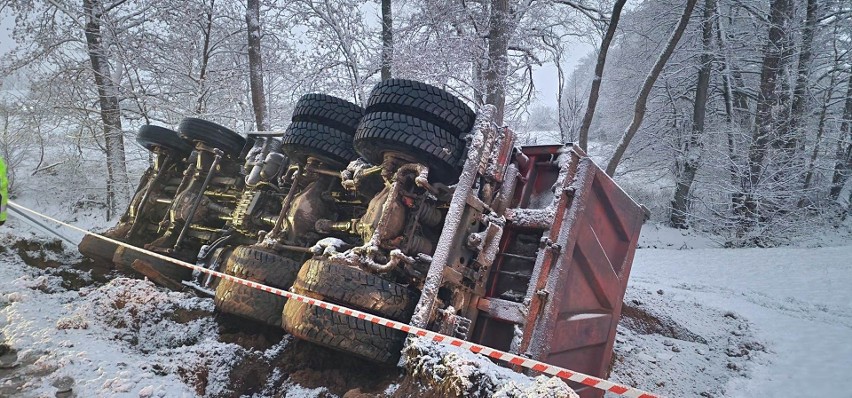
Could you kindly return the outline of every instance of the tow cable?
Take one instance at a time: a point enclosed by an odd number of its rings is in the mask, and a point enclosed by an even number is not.
[[[453,346],[531,370],[619,395],[636,398],[656,398],[661,396],[628,386],[520,356],[431,331],[323,301],[236,277],[175,259],[85,230],[9,201],[8,205],[19,213],[27,212],[68,228],[147,255],[165,261],[206,274],[297,301],[394,329],[431,340],[441,344]]]
[[[73,241],[53,228],[49,227],[41,222],[22,211],[20,208],[27,209],[10,201],[8,209],[13,211],[10,214],[21,219],[32,226],[35,226],[47,232],[60,238],[72,246],[76,246],[78,244]]]

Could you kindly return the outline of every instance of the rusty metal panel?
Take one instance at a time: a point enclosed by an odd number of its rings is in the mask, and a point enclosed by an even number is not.
[[[563,156],[570,156],[570,160],[562,165],[559,188],[563,192],[556,199],[552,228],[544,232],[527,294],[528,313],[518,351],[534,359],[604,378],[608,376],[617,323],[620,317],[622,302],[644,215],[643,210],[582,152],[573,149]],[[598,397],[603,395],[600,391],[575,386],[582,397]]]

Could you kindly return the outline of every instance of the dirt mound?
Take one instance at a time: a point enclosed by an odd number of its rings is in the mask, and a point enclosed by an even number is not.
[[[663,388],[671,396],[724,396],[727,380],[748,376],[754,362],[766,349],[753,335],[748,321],[735,313],[722,311],[693,301],[681,301],[679,296],[659,290],[655,292],[639,288],[629,289],[624,302],[621,321],[618,328],[612,366],[612,378],[617,381],[651,391],[659,391]],[[710,376],[718,381],[712,389],[700,389],[698,379]],[[689,317],[683,317],[684,312],[670,310],[679,306],[690,306]]]
[[[425,339],[418,338],[404,350],[405,365],[408,375],[398,393],[429,397],[546,397],[561,398],[578,397],[560,378],[541,376],[532,378],[495,364],[484,357],[454,347],[438,344]]]

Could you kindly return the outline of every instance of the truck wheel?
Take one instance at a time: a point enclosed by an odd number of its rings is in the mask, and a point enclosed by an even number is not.
[[[297,289],[310,292],[318,295],[329,301],[387,318],[399,321],[408,321],[413,313],[414,308],[419,298],[419,293],[405,286],[384,279],[380,277],[357,268],[335,264],[320,260],[310,259],[303,264],[293,285]]]
[[[303,164],[310,155],[346,165],[358,157],[352,145],[352,135],[336,128],[314,122],[302,121],[295,121],[289,125],[282,139],[282,149],[291,159],[295,159]]]
[[[372,323],[362,319],[348,316],[295,300],[288,300],[284,307],[281,326],[290,334],[300,339],[355,355],[369,360],[390,365],[396,364],[400,356],[406,333]],[[295,292],[301,294],[298,289],[291,289]]]
[[[132,268],[131,267],[134,261],[141,258],[144,259],[149,257],[148,255],[125,247],[118,247],[115,252],[112,258],[112,261],[116,268],[125,272],[131,272]]]
[[[246,143],[246,139],[235,132],[218,124],[197,118],[184,118],[179,125],[179,135],[190,141],[200,141],[208,145],[219,149],[232,158],[238,158],[242,151]]]
[[[317,94],[306,94],[301,97],[296,106],[292,116],[292,122],[312,122],[328,126],[346,133],[353,136],[360,120],[364,114],[364,109],[357,105],[348,101],[335,97],[323,94]]]
[[[152,125],[145,125],[139,128],[135,141],[150,151],[153,151],[157,146],[173,152],[180,157],[184,157],[192,151],[192,146],[179,136],[177,132],[166,128]]]
[[[367,106],[367,112],[391,112],[409,115],[427,121],[448,131],[457,137],[462,137],[471,131],[476,117],[476,113],[462,101],[453,95],[437,87],[416,81],[401,79],[387,79],[376,85],[372,91]]]
[[[91,235],[85,235],[78,245],[78,251],[85,256],[99,263],[108,264],[112,264],[113,255],[120,246]]]
[[[179,291],[184,288],[181,282],[190,279],[192,274],[191,270],[170,262],[154,257],[148,256],[142,253],[138,253],[139,257],[131,263],[131,268],[143,275],[158,285],[163,286],[172,290]]]
[[[293,282],[298,272],[299,262],[253,246],[238,246],[226,262],[224,273],[255,282],[282,289],[287,289]],[[240,284],[226,279],[221,279],[215,291],[214,302],[219,311],[236,315],[255,320],[275,326],[279,326],[281,322],[281,314],[286,298]]]
[[[411,116],[399,113],[385,112],[374,112],[366,115],[362,120],[354,139],[354,145],[359,154],[374,164],[382,164],[384,152],[394,151],[409,155],[426,164],[430,169],[430,180],[453,184],[458,179],[460,158],[466,143],[443,128],[424,120]]]
[[[282,310],[287,300],[283,297],[221,278],[215,292],[214,301],[216,307],[220,312],[232,314],[274,326],[280,326]]]

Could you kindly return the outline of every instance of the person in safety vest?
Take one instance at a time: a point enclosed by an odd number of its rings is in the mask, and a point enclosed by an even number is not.
[[[0,156],[0,226],[4,224],[7,218],[7,208],[6,210],[8,199],[8,182],[6,165],[4,159]]]

